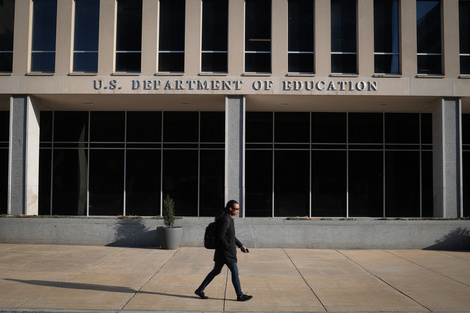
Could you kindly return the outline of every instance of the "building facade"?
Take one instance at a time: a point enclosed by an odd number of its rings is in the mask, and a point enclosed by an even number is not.
[[[104,216],[129,215],[153,216],[161,214],[163,198],[168,194],[176,201],[176,214],[186,216],[211,216],[231,198],[241,202],[241,217],[461,217],[470,215],[470,108],[470,0],[74,0],[2,0],[0,10],[0,214]]]

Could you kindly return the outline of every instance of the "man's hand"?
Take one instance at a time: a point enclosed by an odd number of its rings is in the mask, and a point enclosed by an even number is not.
[[[240,248],[243,253],[249,253],[249,249],[244,246],[243,246]]]

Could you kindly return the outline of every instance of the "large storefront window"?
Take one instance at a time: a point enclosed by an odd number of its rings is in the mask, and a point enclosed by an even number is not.
[[[9,111],[0,111],[0,214],[7,214],[8,177],[8,165],[9,143]]]
[[[0,72],[12,72],[13,48],[14,20],[14,14],[15,0],[3,0],[0,5]]]
[[[272,216],[276,217],[295,216],[336,217],[423,217],[432,216],[432,171],[431,114],[385,113],[288,113],[248,112],[246,122],[246,216]]]
[[[41,112],[40,184],[40,214],[99,216],[131,215],[150,216],[161,215],[161,200],[168,194],[175,199],[176,214],[190,216],[213,216],[224,204],[224,112]]]

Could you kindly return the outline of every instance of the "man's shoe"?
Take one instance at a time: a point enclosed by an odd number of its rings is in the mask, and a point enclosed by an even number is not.
[[[204,293],[204,292],[198,289],[195,291],[196,296],[197,295],[202,299],[208,299],[207,295],[206,297]]]
[[[253,296],[244,294],[241,296],[237,297],[237,301],[247,301],[253,298]]]

